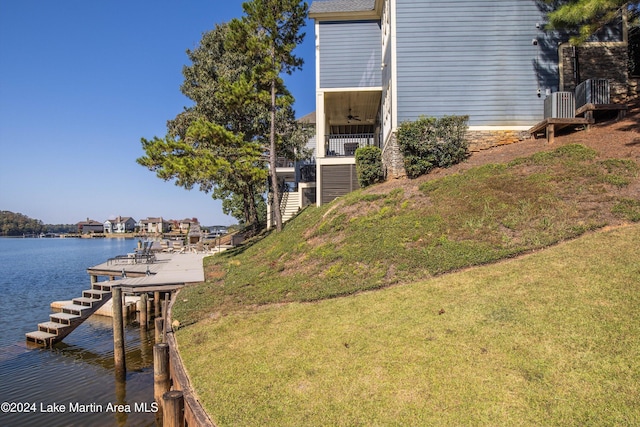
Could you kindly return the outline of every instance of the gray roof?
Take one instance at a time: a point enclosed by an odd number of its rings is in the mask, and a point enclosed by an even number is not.
[[[316,124],[316,112],[314,111],[302,117],[297,120],[298,122],[306,124]]]
[[[349,12],[372,11],[375,6],[375,0],[316,0],[310,5],[309,13],[326,13]]]

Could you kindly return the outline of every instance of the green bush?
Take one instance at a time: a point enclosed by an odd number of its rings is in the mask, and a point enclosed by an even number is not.
[[[467,128],[468,116],[446,116],[440,119],[421,116],[416,122],[403,122],[398,129],[398,142],[400,149],[404,156],[404,164],[408,177],[414,178],[427,173],[436,167],[448,167],[464,160],[469,156],[468,143],[465,138]]]
[[[382,153],[380,148],[373,146],[359,147],[355,153],[356,169],[358,180],[361,187],[365,187],[373,184],[382,181],[384,176],[382,161]]]

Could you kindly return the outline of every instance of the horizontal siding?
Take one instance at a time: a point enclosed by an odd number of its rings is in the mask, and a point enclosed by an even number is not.
[[[536,23],[544,24],[544,13],[537,8],[535,0],[496,0],[435,1],[397,0],[397,27],[398,123],[407,120],[414,120],[420,116],[470,115],[470,125],[485,125],[506,126],[531,125],[543,117],[543,101],[545,90],[557,91],[557,40],[544,35],[542,31],[536,28]],[[532,44],[534,38],[539,40],[538,47]],[[543,96],[538,97],[538,88]]]
[[[320,88],[373,87],[379,87],[381,83],[381,33],[379,21],[342,21],[340,22],[321,22],[319,26],[320,72]]]

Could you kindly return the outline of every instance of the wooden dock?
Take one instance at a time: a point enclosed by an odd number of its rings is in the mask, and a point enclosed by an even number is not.
[[[28,343],[49,347],[62,340],[107,302],[111,299],[113,286],[121,288],[123,293],[138,295],[144,293],[155,292],[170,293],[188,284],[204,282],[203,258],[211,254],[195,253],[184,253],[166,254],[162,253],[156,255],[156,260],[152,263],[120,263],[106,262],[86,269],[91,278],[91,288],[82,292],[82,296],[73,299],[71,304],[62,307],[62,313],[54,313],[50,315],[49,321],[38,324],[38,330],[26,333],[26,339]],[[104,281],[98,281],[99,276],[106,276],[110,280]]]
[[[117,283],[124,293],[138,294],[148,292],[165,291],[172,291],[192,283],[204,282],[203,258],[211,254],[193,253],[183,253],[169,254],[161,253],[156,255],[156,261],[152,263],[127,264],[123,263],[103,263],[88,269],[87,272],[92,276],[119,276]]]

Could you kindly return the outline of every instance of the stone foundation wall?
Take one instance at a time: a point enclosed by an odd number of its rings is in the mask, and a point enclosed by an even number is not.
[[[529,139],[530,135],[528,131],[494,130],[496,131],[467,131],[466,137],[469,143],[469,152],[476,152],[498,146],[520,142]],[[382,160],[386,179],[399,178],[406,177],[406,172],[404,168],[404,158],[399,148],[397,141],[396,134],[393,132],[382,152]]]
[[[609,80],[611,99],[611,103],[622,103],[626,102],[629,87],[628,66],[628,47],[626,43],[585,43],[584,45],[576,47],[566,44],[560,46],[559,53],[561,64],[560,74],[561,91],[574,91],[578,84],[586,80],[600,78]]]
[[[399,148],[397,141],[396,133],[392,133],[389,139],[383,148],[382,153],[382,161],[385,172],[385,179],[398,178],[406,177],[406,172],[404,168],[404,158]]]
[[[496,131],[467,131],[466,137],[469,143],[469,151],[476,152],[498,146],[516,143],[530,138],[529,131],[494,130]]]
[[[628,98],[631,99],[636,99],[640,97],[640,78],[636,77],[629,79],[629,83]]]

